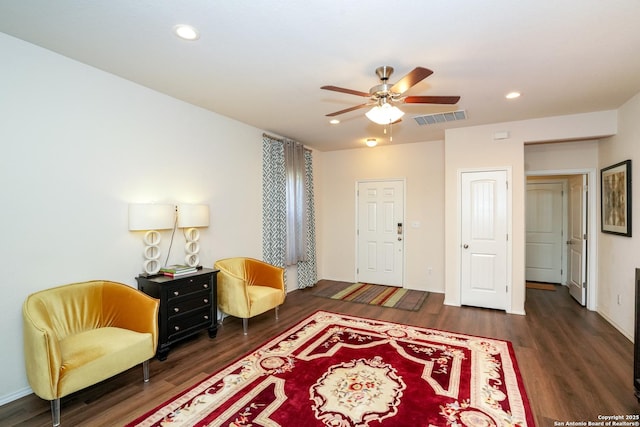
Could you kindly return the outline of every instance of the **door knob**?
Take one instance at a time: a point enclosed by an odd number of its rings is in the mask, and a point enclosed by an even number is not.
[[[469,245],[468,247],[468,244],[464,244],[463,247],[464,249],[468,249]]]

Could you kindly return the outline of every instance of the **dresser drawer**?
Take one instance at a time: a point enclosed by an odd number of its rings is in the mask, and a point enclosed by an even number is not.
[[[206,278],[198,277],[189,278],[181,279],[179,283],[172,284],[171,288],[168,291],[168,298],[169,300],[190,294],[195,292],[206,291],[211,292],[211,286],[209,282]]]
[[[169,317],[182,314],[198,308],[211,307],[212,301],[211,293],[209,290],[205,290],[169,299],[167,304]]]
[[[168,340],[172,341],[191,334],[195,330],[200,330],[211,325],[212,321],[211,311],[210,308],[203,308],[203,309],[180,315],[170,317],[168,321]]]

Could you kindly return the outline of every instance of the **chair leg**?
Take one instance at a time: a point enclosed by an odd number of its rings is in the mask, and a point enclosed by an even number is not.
[[[276,306],[275,309],[275,315],[277,321],[279,318],[279,306]]]
[[[243,334],[246,335],[248,334],[248,320],[247,318],[243,318]]]
[[[52,423],[54,427],[60,426],[60,398],[52,400],[51,401]]]
[[[150,379],[149,372],[149,360],[145,360],[142,364],[143,370],[143,378],[145,383],[149,382],[149,377]]]

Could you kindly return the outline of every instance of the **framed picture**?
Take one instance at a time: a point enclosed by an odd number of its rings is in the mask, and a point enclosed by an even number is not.
[[[627,160],[608,167],[601,170],[601,232],[631,237],[632,233],[631,221],[632,217],[631,202],[631,160]]]

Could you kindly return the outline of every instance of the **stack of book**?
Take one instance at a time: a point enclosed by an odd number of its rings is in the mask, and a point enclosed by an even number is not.
[[[173,277],[178,277],[196,272],[197,272],[197,267],[192,267],[185,265],[170,265],[160,269],[160,273],[166,276]]]

